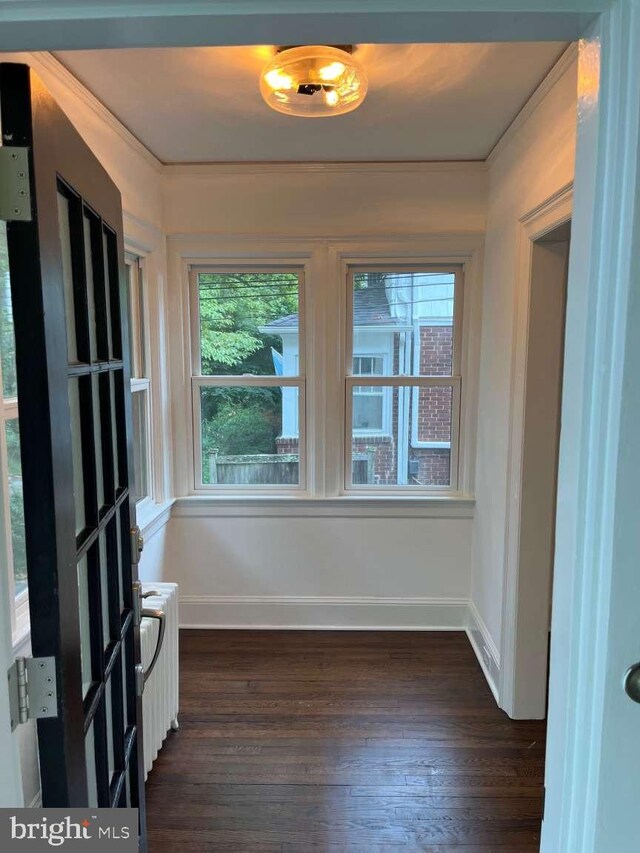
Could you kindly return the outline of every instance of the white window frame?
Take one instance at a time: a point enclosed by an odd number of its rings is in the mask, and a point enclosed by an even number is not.
[[[184,499],[191,512],[218,513],[227,505],[259,517],[291,511],[293,506],[318,508],[341,505],[366,514],[380,509],[403,506],[419,513],[440,512],[445,505],[465,512],[474,490],[480,324],[483,241],[481,235],[457,234],[400,238],[370,237],[342,239],[295,237],[216,236],[208,235],[178,235],[167,243],[168,276],[181,285],[168,292],[171,369],[173,480],[178,507]],[[461,391],[459,412],[453,412],[458,441],[451,470],[457,469],[457,480],[448,486],[376,486],[345,489],[347,456],[344,425],[347,414],[345,381],[349,266],[375,266],[461,272],[457,280],[464,287],[464,301],[456,296],[456,318],[459,330],[456,341],[460,351]],[[305,325],[305,401],[300,405],[306,422],[301,442],[305,456],[303,476],[307,487],[281,491],[259,487],[195,488],[198,463],[195,432],[192,354],[197,345],[197,307],[194,303],[191,269],[302,268],[305,274],[301,320]],[[362,349],[385,349],[374,343]],[[451,378],[436,380],[451,385]]]
[[[306,273],[305,265],[293,260],[279,261],[274,259],[250,260],[246,259],[237,263],[191,263],[188,267],[190,333],[191,349],[191,405],[192,487],[195,494],[203,494],[302,495],[307,489],[307,469],[308,463],[306,449],[307,416],[306,397],[306,311],[305,293]],[[298,275],[298,376],[261,375],[203,375],[201,366],[199,295],[198,275],[210,273],[294,273]],[[298,434],[299,482],[296,486],[238,484],[234,485],[203,484],[202,478],[201,387],[293,387],[298,389]]]
[[[131,369],[130,389],[132,394],[145,393],[145,435],[147,494],[136,502],[136,511],[138,516],[144,515],[155,503],[154,437],[153,422],[153,390],[150,375],[151,353],[149,334],[149,309],[145,257],[133,251],[128,250],[125,255],[125,261],[127,268],[127,290],[129,302],[129,320],[132,332],[130,339],[132,343],[132,350],[130,355]],[[137,268],[138,282],[136,286],[141,289],[134,299],[131,287],[131,270]],[[145,376],[136,376],[142,372]]]
[[[457,493],[460,479],[459,471],[462,397],[462,325],[464,305],[464,265],[459,263],[448,265],[424,262],[414,264],[404,259],[396,259],[385,262],[382,258],[370,259],[347,260],[343,263],[345,287],[343,298],[345,319],[343,365],[344,432],[343,437],[343,477],[342,486],[344,495],[357,495],[368,494],[407,495],[411,494],[434,495]],[[353,278],[357,272],[387,272],[398,271],[454,274],[453,359],[452,376],[394,376],[370,377],[367,384],[393,388],[408,387],[416,388],[441,386],[453,388],[450,454],[450,483],[445,486],[390,485],[352,484],[353,433],[352,426],[352,400],[353,388],[362,384],[362,378],[353,374],[353,354],[354,337],[353,314]]]

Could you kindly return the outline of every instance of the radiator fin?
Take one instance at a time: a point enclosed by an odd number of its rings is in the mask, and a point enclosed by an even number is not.
[[[146,778],[170,729],[177,729],[177,721],[179,705],[178,685],[179,675],[178,644],[178,584],[149,582],[143,584],[143,593],[152,590],[157,591],[158,595],[144,599],[144,607],[164,610],[166,622],[165,637],[162,649],[154,670],[146,684],[143,696],[143,747]],[[147,667],[152,659],[156,645],[159,627],[156,619],[143,618],[141,625],[141,654],[143,666]]]

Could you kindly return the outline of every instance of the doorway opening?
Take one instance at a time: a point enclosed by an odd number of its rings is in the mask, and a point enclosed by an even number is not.
[[[522,220],[520,236],[520,259],[514,333],[508,480],[508,511],[505,535],[505,566],[503,612],[504,623],[500,693],[501,706],[515,719],[540,719],[546,716],[556,513],[556,505],[569,249],[570,245],[572,191],[568,186],[564,192]]]

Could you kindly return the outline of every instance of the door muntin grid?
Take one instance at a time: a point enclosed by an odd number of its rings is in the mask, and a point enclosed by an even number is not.
[[[137,790],[135,664],[128,476],[125,384],[122,339],[118,247],[116,234],[66,182],[57,180],[67,329],[68,374],[76,511],[76,555],[79,583],[79,605],[88,609],[80,618],[83,679],[84,730],[89,802],[101,807],[135,806],[130,793]]]

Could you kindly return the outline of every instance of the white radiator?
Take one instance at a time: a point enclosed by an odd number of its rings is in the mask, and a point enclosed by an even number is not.
[[[142,607],[161,610],[165,613],[165,636],[158,660],[145,685],[143,696],[143,747],[146,778],[170,729],[178,729],[179,688],[178,631],[178,584],[149,582],[142,585],[143,595],[153,590],[159,594],[144,598]],[[143,618],[141,622],[141,653],[143,668],[148,668],[155,651],[159,629],[159,620],[154,618]]]

